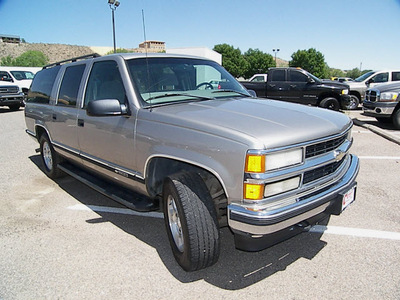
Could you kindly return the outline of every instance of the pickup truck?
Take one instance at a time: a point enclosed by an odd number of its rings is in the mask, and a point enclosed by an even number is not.
[[[392,123],[396,129],[400,129],[400,81],[398,81],[390,84],[378,85],[374,87],[367,90],[363,104],[363,111],[364,115],[375,117],[379,122],[386,123]]]
[[[350,97],[351,97],[349,105],[346,109],[355,109],[364,101],[365,97],[366,90],[375,86],[378,85],[393,83],[393,82],[400,81],[400,70],[383,70],[379,71],[371,71],[364,74],[352,81],[346,83],[349,85],[350,91]]]
[[[7,82],[0,81],[0,106],[8,106],[10,110],[14,111],[18,110],[21,106],[24,106],[25,95],[24,94],[18,86],[11,84]]]
[[[345,84],[337,82],[321,80],[303,69],[290,67],[288,68],[270,68],[268,72],[267,82],[240,82],[249,90],[253,90],[258,97],[264,97],[279,100],[317,106],[334,110],[338,110],[347,106],[350,100],[349,94],[349,87]]]
[[[352,122],[345,114],[296,104],[255,98],[218,63],[204,58],[167,54],[130,54],[82,57],[47,66],[36,74],[29,92],[25,110],[26,132],[38,142],[44,173],[51,178],[56,178],[66,173],[115,200],[137,211],[162,210],[166,229],[174,258],[185,271],[195,271],[217,263],[220,251],[220,228],[228,225],[234,234],[235,247],[248,251],[259,251],[299,233],[333,214],[339,215],[355,198],[359,159],[349,152],[352,144]],[[218,85],[209,84],[218,81]]]

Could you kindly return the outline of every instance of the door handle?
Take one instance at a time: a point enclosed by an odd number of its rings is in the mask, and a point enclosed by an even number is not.
[[[80,127],[84,127],[84,120],[82,119],[78,119],[78,126]]]
[[[298,85],[293,85],[295,84],[289,86],[292,88],[294,88]]]

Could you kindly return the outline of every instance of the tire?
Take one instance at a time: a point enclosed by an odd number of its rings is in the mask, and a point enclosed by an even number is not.
[[[53,179],[60,178],[63,174],[63,172],[58,168],[58,164],[62,161],[61,157],[55,152],[47,135],[43,134],[40,138],[39,140],[41,157],[44,169],[45,174],[49,177]]]
[[[216,263],[219,257],[220,249],[220,237],[216,211],[210,195],[204,182],[200,176],[195,173],[181,172],[168,177],[165,181],[163,191],[163,207],[165,224],[168,236],[174,257],[180,266],[186,271],[196,271],[210,266]]]
[[[332,97],[328,97],[326,98],[325,98],[321,101],[319,106],[325,108],[337,111],[339,110],[340,106],[339,102],[336,98]]]
[[[396,129],[400,129],[400,109],[398,109],[393,113],[392,118],[392,122],[394,126]]]
[[[350,95],[350,103],[347,105],[343,105],[343,109],[348,110],[354,110],[358,108],[360,101],[358,97],[354,95]]]

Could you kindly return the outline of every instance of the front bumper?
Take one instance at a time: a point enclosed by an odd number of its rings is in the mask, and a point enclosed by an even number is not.
[[[341,213],[343,194],[356,186],[356,179],[359,169],[359,161],[358,156],[350,155],[351,161],[348,168],[342,177],[329,187],[310,194],[307,199],[298,202],[295,206],[276,214],[272,214],[267,211],[255,211],[249,210],[237,204],[232,204],[228,205],[228,221],[229,225],[236,235],[240,235],[256,239],[260,238],[267,235],[272,235],[283,231],[306,220],[311,220],[316,216],[322,214],[328,215],[333,214],[337,215]],[[288,237],[284,235],[277,238],[276,243]],[[266,247],[262,247],[255,250],[259,250]]]
[[[391,117],[398,103],[399,102],[375,102],[367,101],[367,100],[363,102],[363,113],[368,116],[375,117]]]
[[[346,106],[350,105],[351,101],[351,96],[349,95],[341,95],[340,98],[341,104],[343,106],[341,107]]]
[[[0,98],[0,106],[3,106],[14,105],[18,104],[22,106],[24,105],[24,101],[25,97],[21,95],[1,95]]]

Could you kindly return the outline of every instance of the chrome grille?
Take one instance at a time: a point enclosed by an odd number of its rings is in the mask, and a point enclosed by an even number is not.
[[[308,158],[316,156],[322,154],[326,153],[335,149],[345,141],[346,137],[346,135],[345,135],[338,138],[326,141],[311,145],[306,147],[306,152],[305,157]]]
[[[341,165],[343,163],[344,159],[340,160],[342,161],[335,162],[315,169],[305,172],[303,178],[303,184],[306,184],[313,181],[334,173]]]
[[[373,90],[367,90],[366,95],[366,100],[374,102],[379,101],[379,96],[377,91]]]
[[[18,87],[16,86],[2,86],[4,87],[0,87],[0,94],[14,94],[18,93]]]

